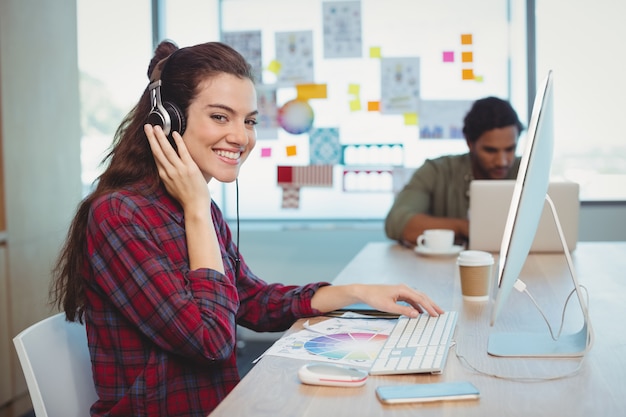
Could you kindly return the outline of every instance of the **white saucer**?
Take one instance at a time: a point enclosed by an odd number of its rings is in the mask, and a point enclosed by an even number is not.
[[[461,245],[453,245],[450,249],[443,251],[435,251],[424,246],[416,246],[414,250],[418,254],[426,256],[452,256],[457,254],[461,252],[465,248]]]

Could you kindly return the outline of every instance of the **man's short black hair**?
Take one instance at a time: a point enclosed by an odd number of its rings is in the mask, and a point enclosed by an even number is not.
[[[467,141],[474,143],[484,133],[490,130],[515,125],[518,129],[518,134],[522,132],[524,128],[511,104],[507,101],[494,97],[486,97],[475,101],[464,119],[463,133]]]

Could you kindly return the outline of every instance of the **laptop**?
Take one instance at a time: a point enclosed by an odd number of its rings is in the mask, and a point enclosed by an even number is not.
[[[499,252],[515,183],[515,180],[475,180],[470,183],[469,224],[469,249],[493,252]],[[548,189],[548,194],[555,206],[568,248],[571,252],[575,249],[578,238],[579,214],[580,210],[579,191],[579,184],[572,182],[550,182]],[[546,200],[536,234],[530,252],[563,252],[563,247],[554,220],[551,210]]]

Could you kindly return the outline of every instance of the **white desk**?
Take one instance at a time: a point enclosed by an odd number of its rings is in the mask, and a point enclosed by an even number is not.
[[[491,357],[486,352],[488,333],[495,329],[510,327],[516,330],[546,331],[545,323],[526,296],[514,291],[511,295],[511,306],[506,309],[494,329],[489,327],[490,304],[465,302],[461,296],[454,258],[426,258],[417,255],[411,250],[389,242],[369,243],[345,268],[333,282],[339,284],[355,282],[370,283],[389,283],[404,282],[428,293],[445,309],[456,310],[460,313],[454,338],[458,345],[450,351],[444,374],[438,375],[370,376],[365,386],[357,388],[342,388],[307,386],[298,381],[297,370],[304,362],[294,359],[269,356],[263,358],[210,416],[303,416],[307,417],[364,416],[538,416],[555,417],[626,416],[626,242],[610,243],[580,243],[573,255],[579,282],[589,289],[591,322],[595,332],[595,343],[591,351],[586,355],[579,373],[570,377],[547,381],[525,382],[482,375],[464,366],[456,353],[462,354],[474,366],[488,373],[521,377],[549,377],[569,372],[578,366],[580,359],[528,359]],[[533,254],[527,260],[521,277],[553,323],[559,322],[562,305],[572,285],[563,254]],[[439,403],[384,406],[375,397],[375,387],[380,385],[437,382],[471,380],[481,391],[481,399]],[[571,311],[579,311],[577,304],[572,304]],[[550,302],[556,295],[559,301],[554,305]],[[294,325],[294,330],[301,329],[300,321]]]

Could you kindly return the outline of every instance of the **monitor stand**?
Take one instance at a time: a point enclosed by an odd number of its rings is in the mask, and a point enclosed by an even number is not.
[[[555,207],[550,197],[546,193],[546,200],[550,207],[563,248],[569,270],[583,315],[584,324],[580,330],[573,334],[561,335],[555,341],[549,332],[543,333],[493,333],[489,336],[488,353],[493,356],[510,357],[581,357],[590,349],[592,342],[592,329],[589,319],[588,308],[577,279],[574,268],[573,263]]]

